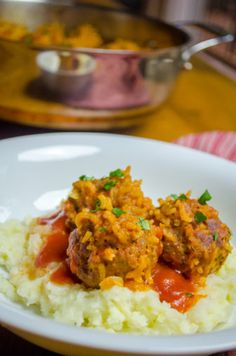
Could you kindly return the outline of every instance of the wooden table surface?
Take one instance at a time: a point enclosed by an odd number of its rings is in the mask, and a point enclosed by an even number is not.
[[[197,58],[193,62],[194,69],[190,71],[183,71],[179,77],[177,85],[168,102],[159,109],[147,119],[144,125],[126,133],[137,136],[168,141],[172,141],[178,137],[189,133],[216,130],[225,130],[236,131],[236,83],[216,71]],[[0,355],[53,355],[53,353],[39,348],[17,337],[0,327]],[[51,130],[40,128],[22,126],[2,120],[0,123],[0,138],[6,138],[23,135],[47,132],[51,132]]]

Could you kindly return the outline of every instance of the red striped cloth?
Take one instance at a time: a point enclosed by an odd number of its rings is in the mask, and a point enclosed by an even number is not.
[[[232,161],[236,163],[236,132],[210,131],[212,132],[207,132],[196,134],[191,134],[178,138],[175,142],[177,144],[193,148],[213,154]]]

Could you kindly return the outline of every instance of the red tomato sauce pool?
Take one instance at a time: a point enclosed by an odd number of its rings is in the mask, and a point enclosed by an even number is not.
[[[169,303],[171,307],[183,313],[187,312],[202,296],[196,294],[197,289],[197,285],[192,281],[186,278],[180,273],[163,264],[158,263],[154,271],[153,276],[154,286],[153,284],[153,289],[159,293],[160,300]]]
[[[66,252],[68,245],[69,232],[66,226],[66,216],[63,211],[60,211],[49,217],[41,218],[37,221],[41,225],[50,225],[51,231],[47,236],[45,243],[42,248],[37,257],[35,263],[36,267],[46,267],[49,263],[54,262],[61,262],[65,260],[67,256]]]
[[[71,284],[80,283],[80,281],[75,277],[77,276],[73,275],[67,263],[65,262],[64,262],[51,274],[50,279],[53,283],[64,285],[62,284]]]

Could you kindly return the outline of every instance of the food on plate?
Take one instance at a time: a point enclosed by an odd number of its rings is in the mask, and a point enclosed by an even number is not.
[[[207,190],[197,199],[191,198],[190,192],[178,195],[173,194],[165,199],[159,199],[159,206],[155,207],[150,198],[146,197],[141,188],[141,181],[132,179],[129,166],[123,170],[119,168],[110,172],[108,176],[97,179],[91,176],[82,175],[75,181],[67,198],[60,205],[58,210],[48,215],[22,222],[16,221],[9,221],[0,225],[0,264],[8,272],[8,277],[0,276],[0,291],[8,297],[31,308],[42,315],[70,324],[119,332],[131,332],[149,334],[185,334],[210,331],[231,326],[236,324],[236,253],[230,241],[231,235],[229,228],[221,221],[216,210],[207,203],[212,198]]]
[[[120,38],[111,39],[107,40],[103,38],[95,26],[87,24],[78,25],[69,29],[65,28],[65,25],[59,22],[55,22],[44,24],[38,27],[32,32],[29,31],[25,25],[17,24],[0,19],[0,39],[4,39],[14,41],[22,41],[26,44],[42,47],[51,47],[56,46],[68,48],[105,48],[115,50],[126,50],[137,51],[143,49],[140,45],[134,41],[128,39]]]
[[[154,209],[154,206],[151,199],[145,196],[141,189],[141,181],[136,180],[132,180],[129,166],[124,171],[118,169],[109,173],[109,176],[99,179],[83,175],[74,183],[71,191],[69,194],[68,198],[64,203],[64,208],[70,223],[75,224],[75,220],[77,213],[81,211],[84,208],[91,210],[110,210],[113,208],[119,208],[124,211],[129,212],[137,216],[141,216],[146,219]]]
[[[154,208],[153,204],[149,198],[144,197],[139,181],[132,181],[130,174],[130,167],[123,171],[119,169],[109,173],[109,177],[99,179],[83,176],[73,184],[73,188],[65,205],[65,212],[69,219],[68,223],[76,228],[69,236],[68,256],[70,268],[87,286],[96,287],[107,277],[114,276],[122,277],[124,282],[137,281],[142,284],[152,282],[152,271],[162,250],[162,244],[157,237],[159,229],[146,219]],[[142,221],[148,224],[147,229],[143,228]]]
[[[212,198],[207,190],[199,199],[191,199],[190,194],[173,195],[164,200],[159,198],[160,207],[155,210],[155,221],[163,229],[163,240],[162,238],[163,247],[162,260],[188,277],[201,276],[206,276],[217,271],[222,265],[232,248],[230,242],[231,234],[229,228],[219,219],[219,215],[216,209],[205,203]]]
[[[69,245],[67,251],[71,271],[88,287],[97,288],[108,277],[122,277],[122,283],[131,282],[142,285],[152,283],[152,272],[155,266],[157,260],[162,250],[162,245],[158,237],[158,228],[150,222],[147,230],[143,229],[141,224],[133,214],[126,212],[118,208],[111,208],[111,210],[100,211],[96,213],[83,211],[76,216],[76,222],[77,228],[73,230],[69,237]]]

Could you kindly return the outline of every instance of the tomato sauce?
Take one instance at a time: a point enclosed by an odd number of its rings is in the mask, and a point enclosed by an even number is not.
[[[153,284],[153,289],[158,292],[161,301],[165,301],[171,305],[171,307],[183,313],[187,312],[202,296],[196,294],[197,286],[194,282],[190,280],[185,278],[179,271],[174,270],[163,264],[158,263],[154,271],[153,276],[154,286]]]
[[[60,262],[65,260],[67,256],[66,252],[68,245],[69,232],[66,226],[66,217],[63,211],[60,211],[49,217],[41,218],[38,220],[39,224],[44,225],[50,225],[51,229],[50,233],[47,236],[45,243],[42,248],[37,257],[35,263],[36,267],[46,267],[49,263],[54,262]]]
[[[62,210],[58,210],[58,211],[51,215],[46,217],[42,217],[38,219],[38,223],[41,225],[49,225],[53,228],[52,229],[62,230],[66,230],[66,216],[64,211]]]
[[[51,282],[58,284],[72,284],[79,283],[79,281],[72,273],[67,263],[65,262],[64,262],[51,274],[50,278]]]

